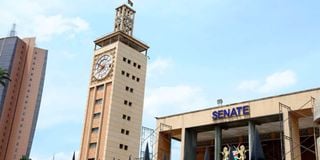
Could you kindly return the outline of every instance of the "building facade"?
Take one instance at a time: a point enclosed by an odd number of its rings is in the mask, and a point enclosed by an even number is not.
[[[157,160],[169,159],[171,152],[171,141],[174,139],[180,142],[180,157],[184,160],[208,160],[212,159],[220,160],[233,159],[232,156],[242,160],[249,159],[265,159],[280,160],[284,159],[289,160],[307,160],[315,160],[318,156],[318,145],[316,141],[319,136],[319,128],[313,119],[319,119],[319,115],[314,118],[314,111],[316,106],[320,107],[316,102],[320,100],[320,88],[317,88],[291,93],[225,105],[184,113],[157,118],[157,133],[156,148],[155,148]]]
[[[24,155],[29,156],[32,144],[39,111],[43,87],[47,60],[47,50],[35,47],[35,38],[27,38],[23,39],[13,36],[13,37],[0,38],[0,67],[4,69],[9,73],[11,81],[7,82],[6,86],[0,86],[0,160],[19,160]]]
[[[89,90],[81,145],[80,152],[80,160],[124,160],[130,157],[133,159],[138,157],[139,153],[139,145],[142,117],[146,73],[147,57],[147,52],[148,46],[136,39],[132,37],[135,11],[127,5],[122,5],[116,9],[114,32],[95,40],[95,49],[93,55],[92,70],[89,85]]]

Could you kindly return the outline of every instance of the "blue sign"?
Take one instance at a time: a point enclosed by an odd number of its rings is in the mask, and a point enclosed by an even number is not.
[[[249,105],[244,105],[246,106],[241,106],[227,109],[223,109],[215,111],[212,112],[212,119],[216,120],[226,118],[237,117],[243,115],[249,115],[250,113],[250,109]]]

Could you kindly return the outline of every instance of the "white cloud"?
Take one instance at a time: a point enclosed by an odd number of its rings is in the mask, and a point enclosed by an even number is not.
[[[260,91],[263,92],[268,92],[279,89],[283,88],[288,87],[295,84],[297,80],[296,81],[296,76],[294,72],[290,70],[289,70],[282,72],[278,72],[271,75],[266,78],[265,83],[261,86]]]
[[[9,31],[10,23],[17,23],[17,32],[19,36],[24,37],[32,36],[36,36],[39,41],[46,41],[50,40],[54,36],[63,34],[66,37],[74,37],[76,33],[83,31],[89,30],[89,24],[83,19],[79,17],[70,17],[55,13],[52,11],[64,6],[59,2],[54,2],[52,5],[46,2],[40,1],[34,1],[30,2],[25,0],[19,0],[19,2],[13,1],[6,1],[0,5],[0,20],[1,18],[0,27],[1,30],[6,32],[1,34],[6,35]]]
[[[52,36],[65,34],[69,37],[73,37],[75,33],[76,33],[87,30],[89,28],[89,24],[84,20],[78,17],[74,17],[70,18],[68,17],[64,17],[61,15],[55,15],[51,16],[39,15],[34,18],[32,26],[33,29],[31,29],[38,38],[42,40],[50,40]]]
[[[279,90],[294,85],[297,81],[296,74],[291,70],[284,70],[286,71],[278,72],[274,73],[266,77],[262,82],[258,80],[247,80],[243,81],[238,85],[237,89],[243,91],[254,91],[262,93],[267,93]]]
[[[208,101],[204,97],[201,89],[197,87],[193,86],[183,85],[176,85],[178,86],[161,87],[153,89],[148,90],[148,93],[146,94],[145,103],[145,113],[149,116],[158,116],[172,114],[177,113],[194,110],[194,109],[198,109],[206,104],[208,104]]]
[[[173,63],[171,59],[165,58],[159,58],[149,64],[147,68],[148,72],[147,75],[149,76],[163,74],[171,67],[172,67]]]

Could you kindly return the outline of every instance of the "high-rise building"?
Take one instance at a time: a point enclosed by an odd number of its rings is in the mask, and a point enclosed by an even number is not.
[[[5,86],[0,86],[0,160],[19,160],[24,155],[29,156],[33,139],[38,116],[40,105],[44,81],[47,57],[47,50],[37,48],[35,42],[35,38],[29,38],[21,39],[15,36],[3,38],[0,39],[0,67],[4,69],[9,73],[11,81],[8,81]]]
[[[126,160],[130,157],[133,159],[138,157],[139,153],[139,144],[141,128],[143,107],[144,94],[147,59],[147,52],[148,46],[140,41],[132,37],[135,11],[127,5],[122,5],[116,9],[114,32],[104,36],[95,40],[95,49],[93,55],[93,62],[87,103],[80,155],[80,160]]]

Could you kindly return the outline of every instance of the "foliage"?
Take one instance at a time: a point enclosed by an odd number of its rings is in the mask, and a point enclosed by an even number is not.
[[[28,156],[23,155],[20,159],[21,160],[31,160],[33,159],[26,157]]]
[[[6,81],[11,81],[10,77],[8,72],[0,67],[0,85],[5,86],[6,86]]]

